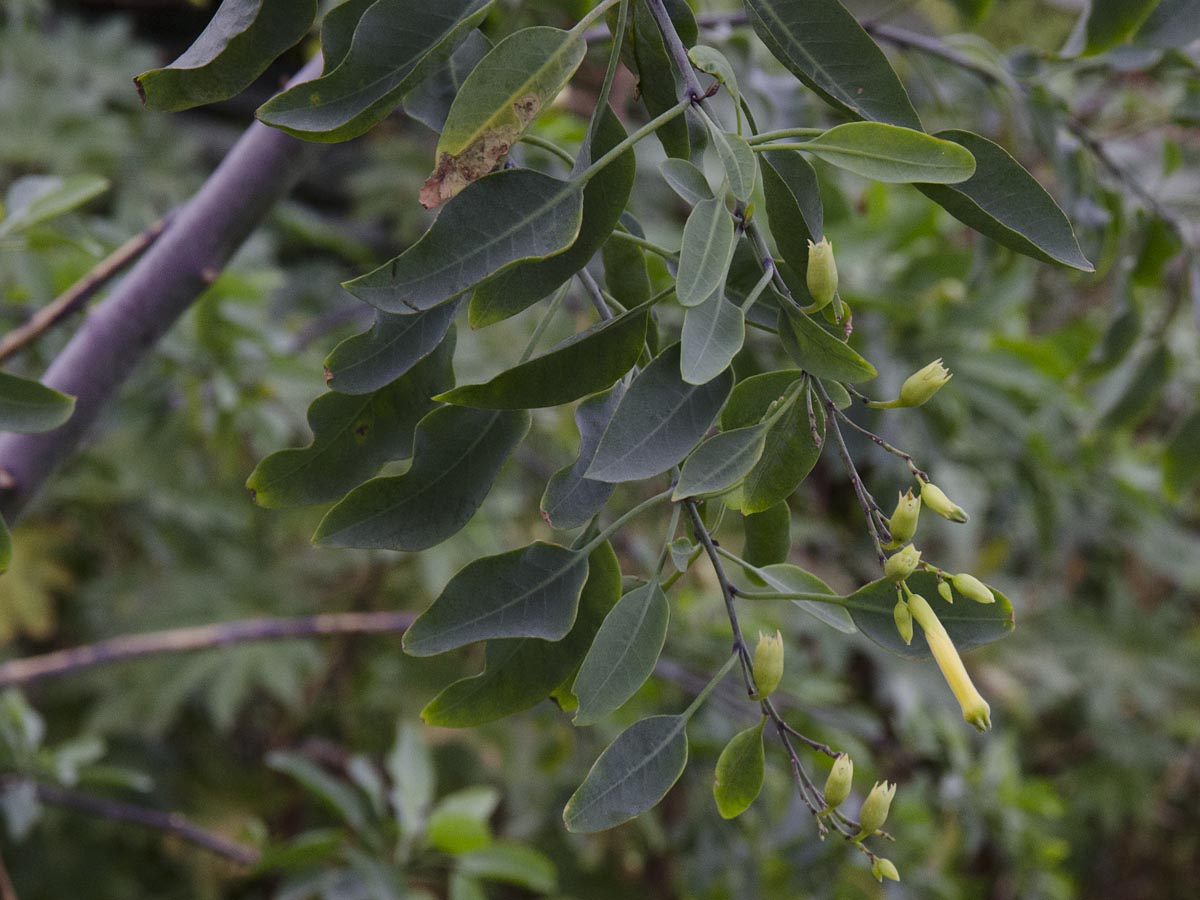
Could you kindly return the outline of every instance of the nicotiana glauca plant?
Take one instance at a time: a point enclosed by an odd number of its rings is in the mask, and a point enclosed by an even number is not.
[[[325,365],[328,391],[308,408],[312,444],[271,454],[247,478],[257,503],[270,508],[330,504],[313,537],[321,545],[416,553],[440,544],[465,527],[532,428],[532,410],[574,405],[580,452],[549,479],[538,506],[542,520],[560,536],[468,562],[404,634],[405,652],[422,658],[485,642],[485,670],[447,686],[422,712],[428,724],[470,728],[554,699],[583,728],[613,715],[651,678],[670,626],[669,590],[695,565],[710,567],[727,617],[733,653],[683,712],[645,717],[622,732],[598,759],[563,811],[568,830],[595,833],[638,816],[662,800],[687,766],[689,719],[733,668],[760,720],[731,739],[717,762],[713,796],[721,816],[734,817],[749,807],[763,786],[765,734],[776,740],[821,836],[837,833],[864,853],[876,877],[898,879],[896,867],[876,852],[896,786],[876,783],[853,816],[842,808],[853,794],[853,763],[845,753],[795,728],[774,699],[786,667],[782,636],[746,637],[738,613],[756,604],[791,600],[806,615],[795,627],[824,626],[911,658],[933,657],[969,724],[987,732],[992,715],[958,653],[1002,637],[1014,628],[1010,599],[969,573],[947,571],[918,550],[921,512],[963,524],[969,515],[930,478],[938,461],[896,446],[862,424],[865,408],[902,412],[932,402],[952,377],[942,358],[909,375],[894,398],[869,393],[877,367],[855,348],[855,312],[838,287],[838,235],[825,232],[822,182],[832,168],[880,183],[909,184],[987,239],[1047,264],[1092,272],[1066,216],[1039,182],[1000,145],[961,128],[929,133],[883,50],[838,0],[750,0],[730,22],[747,25],[804,92],[831,108],[788,127],[765,131],[728,55],[701,41],[696,16],[684,0],[601,0],[567,29],[541,25],[515,31],[494,43],[482,31],[492,0],[346,0],[319,18],[323,74],[282,91],[257,111],[260,122],[311,143],[345,141],[368,132],[398,108],[439,134],[427,179],[414,201],[438,213],[426,232],[394,259],[345,283],[346,290],[376,310],[372,328],[333,347]],[[177,111],[237,95],[318,21],[312,0],[225,0],[206,30],[180,60],[136,79],[149,108]],[[789,561],[789,501],[824,453],[844,468],[880,576],[847,595]],[[455,375],[456,328],[493,326],[535,306],[542,313],[525,346],[483,383],[458,384]],[[607,66],[579,147],[563,147],[535,131],[536,123],[577,73],[592,44],[607,51]],[[659,177],[690,209],[675,248],[647,239],[633,196],[637,177]],[[661,521],[661,551],[653,568],[623,572],[611,541],[635,516]],[[898,500],[890,514],[866,485],[846,437],[851,431],[896,461]],[[70,412],[69,399],[24,382],[29,428],[53,428]],[[595,324],[545,349],[543,335],[576,294],[594,309]],[[633,123],[609,104],[620,66],[633,73],[645,112]],[[1099,3],[1084,30],[1088,50],[1096,53],[1133,32],[1106,26]],[[654,138],[666,156],[657,173],[639,172],[635,146]],[[715,535],[734,517],[744,526],[743,551],[733,554]],[[810,753],[833,761],[823,788],[811,774]],[[407,460],[404,474],[376,476],[386,463]],[[19,388],[0,382],[0,401]]]

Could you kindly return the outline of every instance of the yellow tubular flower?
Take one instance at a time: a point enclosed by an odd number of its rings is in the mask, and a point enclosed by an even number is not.
[[[981,732],[987,732],[991,726],[989,705],[975,687],[961,660],[957,650],[944,627],[926,600],[919,595],[911,594],[907,597],[909,609],[913,617],[923,630],[933,656],[949,686],[960,704],[965,720]]]

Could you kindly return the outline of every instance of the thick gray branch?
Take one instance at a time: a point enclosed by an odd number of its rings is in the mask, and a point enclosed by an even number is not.
[[[136,366],[217,276],[235,252],[281,198],[285,196],[319,151],[319,145],[304,142],[255,122],[251,125],[194,197],[179,212],[170,225],[103,302],[97,305],[42,378],[47,385],[78,398],[74,415],[63,427],[43,434],[0,434],[0,469],[11,483],[0,495],[0,512],[12,522],[51,474],[74,454],[89,430]],[[307,80],[319,74],[322,60],[317,56],[298,72],[295,81]]]

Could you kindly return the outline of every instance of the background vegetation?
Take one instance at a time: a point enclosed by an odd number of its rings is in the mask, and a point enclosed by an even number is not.
[[[550,703],[494,725],[462,731],[410,727],[439,688],[479,667],[474,651],[414,661],[391,635],[255,643],[102,667],[6,693],[0,706],[4,862],[20,898],[445,896],[448,859],[498,836],[507,856],[475,863],[518,873],[489,882],[488,896],[731,898],[908,896],[957,898],[1192,897],[1200,886],[1200,539],[1197,530],[1200,269],[1191,249],[1200,190],[1200,87],[1197,45],[1147,39],[1093,60],[1056,59],[1076,19],[1071,4],[1010,0],[972,20],[970,2],[851,3],[859,16],[947,38],[971,62],[1016,72],[1019,87],[993,83],[940,58],[888,46],[931,131],[970,119],[1037,173],[1066,210],[1098,272],[1090,276],[1037,264],[976,237],[915,191],[823,171],[827,221],[862,344],[890,380],[942,356],[956,377],[927,410],[874,422],[892,442],[937,456],[938,482],[974,513],[968,527],[928,525],[927,544],[947,566],[979,573],[1015,599],[1017,632],[971,656],[972,671],[992,704],[994,731],[969,735],[932,664],[907,664],[862,641],[814,628],[780,607],[756,607],[745,630],[782,628],[789,651],[784,689],[806,731],[852,751],[861,774],[900,782],[888,829],[904,836],[889,852],[905,881],[881,888],[841,841],[819,842],[781,759],[772,759],[760,802],[734,824],[718,818],[708,778],[742,708],[711,703],[697,717],[688,772],[660,809],[618,830],[589,838],[565,834],[558,811],[599,751],[628,722],[688,698],[728,652],[727,624],[707,574],[693,574],[672,593],[673,623],[659,674],[613,722],[579,731]],[[547,477],[575,452],[569,416],[538,414],[535,433],[465,532],[420,556],[316,549],[308,542],[320,512],[255,508],[242,485],[265,454],[307,441],[304,407],[325,389],[321,361],[337,341],[367,325],[369,311],[337,286],[418,237],[429,219],[415,202],[437,136],[399,115],[364,138],[331,150],[136,375],[84,454],[51,484],[13,533],[20,552],[0,583],[0,653],[14,658],[134,632],[258,616],[422,609],[463,561],[547,535],[532,512]],[[0,331],[24,321],[126,239],[187,198],[301,55],[289,54],[243,98],[173,118],[143,111],[129,78],[176,56],[211,12],[178,3],[9,1],[0,17],[0,186],[28,174],[101,174],[112,188],[85,209],[0,245]],[[827,455],[793,501],[793,560],[845,591],[870,578],[873,564],[844,475]],[[22,772],[99,796],[174,811],[241,844],[269,846],[273,865],[252,871],[167,834],[35,799]],[[743,91],[785,124],[819,115],[754,40],[718,28],[715,39],[738,64]],[[423,839],[394,833],[387,798],[410,803],[423,753],[436,773],[437,797],[457,796]],[[577,143],[606,60],[596,51],[538,133]],[[460,331],[460,382],[491,372],[486,361],[532,327],[528,313],[483,332]],[[636,210],[650,235],[675,231],[687,211],[651,176],[635,190]],[[541,0],[493,13],[492,27],[575,21],[590,4]],[[616,544],[621,556],[652,565],[661,533],[633,527]],[[36,377],[71,327],[48,332],[11,370]],[[893,459],[855,448],[881,498],[894,485]],[[659,147],[640,144],[652,174]],[[560,337],[583,325],[559,320]]]

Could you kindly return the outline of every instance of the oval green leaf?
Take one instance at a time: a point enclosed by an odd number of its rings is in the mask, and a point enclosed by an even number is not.
[[[642,371],[622,398],[598,446],[595,457],[586,474],[588,478],[611,483],[645,479],[660,474],[678,463],[704,435],[718,414],[732,386],[732,374],[727,370],[704,385],[694,385],[683,381],[680,375],[680,346],[676,344],[664,351]]]
[[[397,379],[432,352],[442,342],[450,328],[460,303],[450,302],[416,315],[395,315],[377,311],[373,326],[365,332],[346,339],[339,343],[325,360],[328,385],[335,391],[346,394],[364,394],[376,391]]]
[[[441,407],[428,415],[417,425],[413,465],[404,475],[372,479],[354,490],[326,514],[313,538],[322,545],[416,551],[435,545],[461,530],[485,499],[501,466],[526,434],[530,424],[529,412],[476,410],[462,407]]]
[[[762,454],[767,430],[766,425],[755,425],[749,427],[720,432],[701,443],[685,461],[672,497],[675,502],[691,497],[715,495],[735,487],[757,463]]]
[[[744,139],[737,135],[729,133],[717,128],[710,128],[710,134],[725,174],[725,182],[731,194],[742,203],[747,203],[753,194],[757,178],[757,163],[754,152]]]
[[[612,828],[639,815],[657,804],[678,779],[686,766],[688,751],[686,732],[687,717],[662,715],[643,719],[622,732],[596,761],[584,781],[569,800],[564,811],[564,822],[569,832],[594,833]]]
[[[582,526],[601,510],[615,489],[615,485],[584,477],[593,459],[601,438],[625,392],[624,383],[618,383],[612,390],[586,399],[578,406],[574,419],[580,434],[580,450],[575,462],[555,473],[548,483],[540,503],[541,517],[554,528],[567,529]]]
[[[405,115],[420,121],[436,133],[442,130],[454,100],[467,77],[492,48],[491,41],[478,30],[472,30],[444,63],[406,94],[403,99],[403,107]]]
[[[523,637],[558,641],[567,635],[575,621],[580,595],[588,573],[588,560],[581,552],[537,541],[526,547],[473,561],[455,575],[432,605],[415,620],[403,637],[404,650],[412,656],[431,656],[482,640]]]
[[[0,432],[39,433],[54,429],[65,423],[73,413],[76,399],[44,386],[39,382],[0,372]]]
[[[727,211],[723,201],[716,197],[698,203],[688,217],[683,233],[676,289],[676,295],[681,305],[691,307],[698,305],[720,291],[726,277],[735,247],[736,235],[732,218]]]
[[[853,383],[871,379],[877,376],[875,368],[846,343],[840,340],[806,315],[781,307],[778,325],[780,338],[785,350],[802,369],[815,377]]]
[[[720,815],[725,819],[732,819],[745,812],[761,792],[764,776],[764,751],[762,735],[766,720],[764,716],[758,724],[735,735],[724,748],[718,759],[713,788],[714,797]]]
[[[954,142],[937,138],[916,130],[878,122],[853,122],[837,126],[810,140],[794,146],[833,165],[867,178],[886,183],[910,183],[945,184],[961,182],[970,178],[975,171],[975,161],[969,150]]]
[[[668,185],[678,196],[691,206],[695,206],[704,201],[712,200],[714,195],[705,175],[697,166],[687,160],[669,157],[660,164],[660,173]]]
[[[709,382],[728,370],[734,358],[742,348],[745,338],[745,318],[741,308],[726,300],[722,291],[718,290],[700,304],[686,309],[681,336],[681,374],[686,383],[701,385]]]
[[[820,621],[843,633],[852,634],[857,630],[855,621],[843,606],[843,599],[818,577],[794,565],[781,563],[762,567],[746,567],[747,572],[757,577],[773,592],[826,595],[830,597],[830,601],[799,599],[791,601],[798,607]]]

